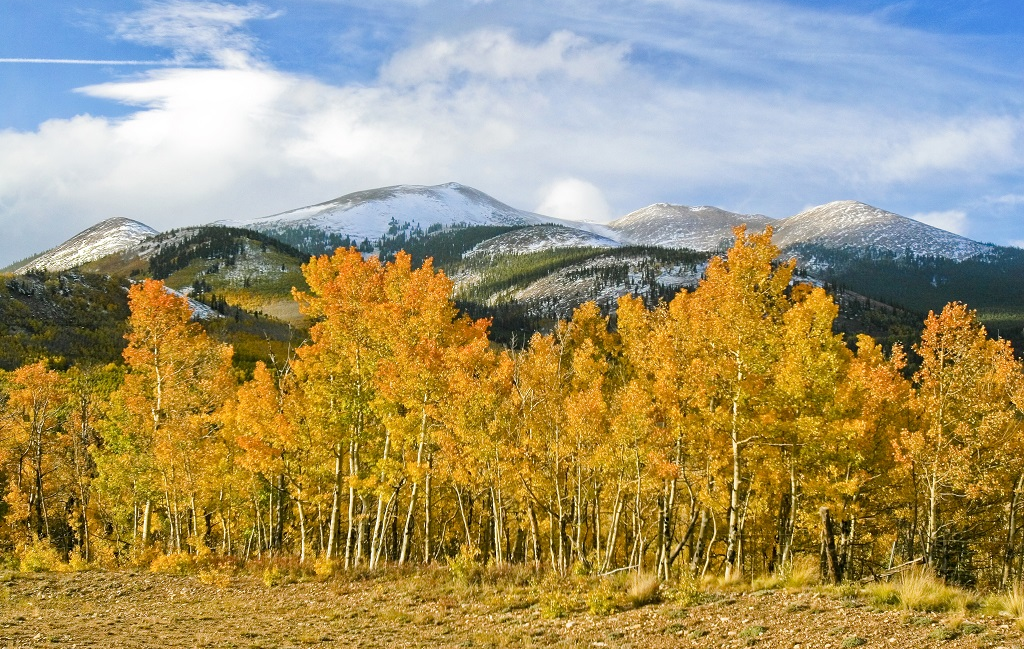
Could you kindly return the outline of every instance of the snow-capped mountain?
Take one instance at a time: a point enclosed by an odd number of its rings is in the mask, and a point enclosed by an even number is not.
[[[871,248],[899,254],[908,249],[915,255],[928,255],[961,260],[991,251],[993,247],[946,231],[863,203],[848,200],[833,202],[810,209],[779,221],[774,241],[782,248],[803,244],[814,244],[832,248]]]
[[[658,203],[632,212],[607,225],[623,243],[700,250],[717,250],[724,242],[727,246],[733,239],[733,228],[745,223],[749,228],[760,230],[766,225],[775,223],[774,219],[758,214],[753,215],[739,214],[707,206],[693,207],[663,203]]]
[[[255,219],[219,222],[219,224],[248,228],[269,233],[295,228],[314,228],[330,233],[342,234],[355,239],[377,239],[387,234],[393,221],[401,225],[408,223],[424,230],[439,224],[444,227],[459,225],[524,226],[555,222],[555,219],[513,208],[475,189],[455,183],[433,186],[399,185],[352,193],[330,201]]]
[[[522,254],[562,248],[614,248],[620,245],[617,240],[587,231],[563,225],[539,225],[514,230],[486,240],[466,253],[464,257],[491,256],[506,254]]]
[[[140,222],[126,218],[117,217],[105,220],[87,229],[61,244],[45,252],[13,271],[23,273],[34,270],[63,271],[106,256],[132,248],[144,240],[158,234],[156,230]]]

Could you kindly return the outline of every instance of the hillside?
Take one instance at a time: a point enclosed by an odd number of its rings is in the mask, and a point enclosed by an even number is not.
[[[68,272],[55,274],[33,271],[21,276],[0,276],[0,369],[11,370],[28,363],[45,358],[53,358],[55,367],[62,368],[77,364],[104,364],[119,361],[124,345],[125,322],[128,315],[127,280],[86,273]]]
[[[228,307],[266,314],[299,325],[303,321],[291,296],[292,287],[305,288],[300,266],[309,256],[265,234],[243,229],[214,226],[204,226],[169,231],[150,238],[131,248],[83,265],[84,270],[138,278],[149,277],[163,280],[172,288],[213,305],[223,312]]]

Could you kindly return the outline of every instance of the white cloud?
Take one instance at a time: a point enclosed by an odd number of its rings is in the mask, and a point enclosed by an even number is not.
[[[1024,205],[1024,194],[1005,194],[1003,195],[989,198],[988,202],[998,205],[1013,207],[1021,205]]]
[[[89,96],[137,107],[124,118],[81,117],[46,122],[33,132],[0,131],[0,221],[9,226],[0,254],[9,261],[58,242],[103,218],[121,214],[163,228],[222,219],[260,216],[381,185],[457,181],[476,187],[509,204],[564,217],[604,220],[657,201],[745,204],[752,210],[785,217],[801,206],[849,196],[891,209],[880,197],[929,196],[952,185],[999,198],[998,204],[1019,205],[1005,189],[994,189],[990,178],[1024,174],[1020,99],[1003,101],[998,111],[975,105],[939,110],[933,92],[961,91],[972,82],[936,69],[905,66],[883,56],[899,34],[868,19],[827,21],[801,10],[793,16],[784,5],[754,5],[756,15],[779,13],[758,27],[739,10],[751,5],[680,0],[673,10],[692,20],[692,29],[679,30],[648,19],[630,23],[619,13],[627,39],[562,31],[523,31],[543,36],[520,39],[513,30],[488,28],[430,37],[397,52],[368,81],[331,84],[274,69],[259,58],[259,44],[244,30],[247,22],[275,15],[260,5],[156,2],[120,22],[120,34],[137,42],[171,48],[182,62],[212,64],[207,69],[169,68],[82,89]],[[843,67],[810,61],[815,45],[834,37],[843,52],[880,52],[853,69],[874,80],[885,66],[918,72],[898,78],[904,88],[882,90],[905,103],[898,106],[830,87],[826,72]],[[758,49],[793,41],[780,57],[812,69],[810,90],[789,79],[783,84]],[[931,203],[921,205],[921,219],[961,233],[969,224],[965,214]],[[650,52],[678,54],[680,69],[643,65]],[[594,25],[596,8],[577,2],[581,26]],[[704,75],[705,65],[732,72],[727,78]],[[911,34],[906,40],[920,45],[923,36]]]
[[[567,178],[556,181],[543,189],[543,199],[534,211],[538,213],[563,219],[603,222],[610,220],[612,213],[609,205],[600,189],[591,183],[575,178]]]
[[[985,173],[995,169],[1021,165],[1024,160],[1020,149],[1024,141],[1024,121],[1018,118],[993,117],[968,120],[956,120],[952,123],[934,123],[913,127],[908,135],[898,141],[898,147],[879,164],[883,179],[890,181],[913,180],[933,172],[946,172]]]
[[[965,235],[969,225],[967,212],[959,210],[948,210],[946,211],[929,212],[913,214],[910,218],[914,219],[933,226],[956,234]]]
[[[497,80],[523,80],[534,81],[544,75],[559,75],[570,79],[595,82],[603,80],[620,71],[629,48],[622,44],[600,45],[567,31],[555,31],[544,41],[536,45],[518,41],[510,32],[485,29],[455,38],[439,38],[399,53],[389,61],[382,71],[382,80],[401,85],[414,85],[426,82],[443,82],[461,74]]]
[[[257,47],[256,40],[240,30],[247,22],[258,19],[268,19],[280,15],[259,4],[242,5],[200,1],[171,0],[148,2],[143,10],[123,17],[117,23],[116,34],[125,40],[151,46],[165,47],[174,51],[176,60],[182,64],[205,63],[209,62],[228,67],[241,67],[249,64]]]

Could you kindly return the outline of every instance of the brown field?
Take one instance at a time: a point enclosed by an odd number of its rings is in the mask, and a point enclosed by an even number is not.
[[[798,592],[775,590],[701,593],[683,598],[668,588],[660,602],[617,612],[600,611],[600,600],[578,580],[536,582],[523,576],[496,583],[461,585],[445,569],[393,572],[355,578],[336,577],[267,586],[276,579],[213,572],[176,576],[146,572],[0,573],[0,647],[508,647],[819,647],[1020,647],[1024,637],[1014,619],[980,609],[967,612],[936,614],[872,608],[868,596],[811,588]]]

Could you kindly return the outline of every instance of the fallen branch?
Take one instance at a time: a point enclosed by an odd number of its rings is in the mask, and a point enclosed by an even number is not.
[[[631,570],[639,568],[639,564],[630,566],[620,568],[603,573],[598,576],[602,577],[609,576],[616,573],[624,571]]]
[[[921,556],[899,565],[892,568],[879,574],[873,574],[869,577],[865,577],[860,580],[863,583],[874,581],[900,573],[916,565],[919,565],[925,563],[925,557]]]

